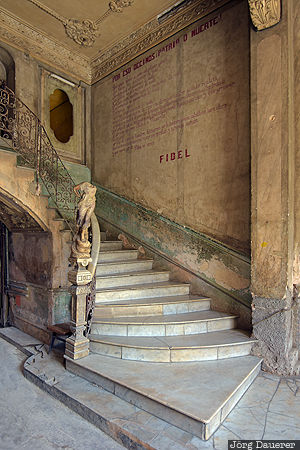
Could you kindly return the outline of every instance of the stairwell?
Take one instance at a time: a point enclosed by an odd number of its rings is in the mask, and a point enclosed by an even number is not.
[[[122,241],[107,241],[103,232],[96,273],[96,294],[95,307],[90,336],[90,356],[75,361],[65,356],[67,369],[112,393],[123,401],[187,432],[206,440],[214,433],[259,373],[261,360],[250,355],[254,341],[246,332],[236,329],[238,316],[211,310],[211,299],[190,294],[190,285],[170,280],[170,272],[154,270],[152,259],[139,259],[138,250],[122,249]],[[3,185],[0,192],[11,194],[39,225],[42,231],[51,231],[53,236],[53,253],[59,253],[61,260],[56,256],[55,265],[64,278],[67,273],[66,266],[71,235],[65,224],[72,228],[72,221],[75,205],[73,189],[73,181],[53,148],[45,131],[37,118],[34,129],[39,137],[40,145],[33,153],[33,140],[25,140],[15,124],[13,132],[8,127],[8,135],[15,149],[20,150],[28,168],[18,168],[16,153],[7,152],[9,170],[4,169],[2,175]],[[6,104],[14,111],[16,124],[24,115],[32,117],[32,112],[9,91],[3,88],[6,95],[11,96],[14,102]],[[34,197],[31,189],[35,172],[42,180],[52,198],[52,208],[46,197]],[[53,172],[48,156],[49,149],[59,169]],[[6,111],[4,126],[9,125],[9,115]],[[59,245],[60,233],[64,233],[64,242]],[[137,448],[144,448],[137,437]],[[57,190],[58,180],[63,196]]]
[[[0,195],[6,198],[11,203],[12,207],[17,208],[29,217],[36,223],[35,232],[52,232],[54,265],[58,269],[56,274],[59,279],[56,284],[66,284],[67,278],[68,258],[69,254],[70,242],[72,238],[72,233],[56,207],[51,200],[50,195],[45,192],[38,195],[34,192],[36,187],[36,181],[35,176],[36,170],[32,168],[19,165],[17,153],[2,146],[0,149],[0,156],[1,160],[0,169]],[[63,266],[66,270],[62,271]],[[29,224],[29,230],[31,225]]]
[[[210,309],[211,299],[190,294],[190,285],[170,280],[170,272],[153,270],[153,260],[139,258],[137,250],[122,249],[122,241],[106,241],[106,233],[101,233],[101,244],[96,273],[96,301],[90,337],[90,355],[82,360],[74,361],[67,359],[67,369],[104,388],[117,396],[159,418],[203,439],[208,439],[223,421],[258,374],[261,362],[258,358],[249,355],[254,342],[245,331],[237,330],[237,316],[216,311]]]

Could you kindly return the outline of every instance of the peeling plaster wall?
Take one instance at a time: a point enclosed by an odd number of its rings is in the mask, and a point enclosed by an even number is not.
[[[26,217],[33,217],[40,225],[40,231],[31,231],[22,230],[22,224],[17,221],[14,230],[19,226],[21,232],[12,232],[9,244],[9,280],[24,285],[28,291],[26,295],[18,294],[11,295],[11,304],[13,315],[12,322],[25,331],[47,340],[46,328],[48,324],[70,320],[70,297],[68,290],[69,283],[67,279],[68,265],[68,259],[70,252],[70,232],[64,233],[60,231],[61,223],[54,220],[56,212],[48,207],[48,198],[35,195],[34,173],[30,170],[16,166],[16,156],[13,151],[0,151],[0,202],[5,198],[9,199],[12,209],[15,204]],[[77,175],[82,174],[82,170],[76,170]],[[12,224],[14,214],[12,211]],[[88,174],[85,169],[84,174]]]
[[[13,285],[26,287],[26,292],[15,293],[10,296],[10,305],[12,314],[11,321],[21,329],[43,340],[48,340],[47,325],[54,323],[70,322],[71,316],[71,296],[68,291],[69,282],[67,280],[69,246],[53,246],[53,239],[51,233],[12,232],[9,238],[9,278]],[[63,254],[67,247],[67,253]],[[54,241],[57,243],[57,236]]]
[[[174,222],[140,205],[111,192],[98,185],[96,213],[103,223],[103,227],[113,232],[116,237],[121,232],[137,241],[137,245],[145,245],[147,250],[158,258],[160,265],[164,261],[171,269],[173,276],[182,281],[191,282],[193,291],[205,295],[212,296],[214,300],[213,306],[224,311],[239,313],[242,318],[240,323],[243,328],[249,328],[251,312],[250,308],[251,298],[249,290],[250,274],[250,263],[249,259],[230,248],[195,231]]]
[[[92,179],[102,186],[177,223],[216,239],[245,255],[249,254],[250,199],[249,194],[249,158],[250,154],[249,133],[249,32],[247,3],[235,1],[193,24],[135,59],[117,71],[92,86],[93,115],[93,152]],[[227,270],[219,262],[211,260],[209,268],[200,257],[198,264],[203,263],[201,271],[212,275]],[[223,279],[223,287],[244,290],[248,284],[234,276],[230,282],[225,272]]]
[[[19,285],[24,285],[27,289],[27,293],[10,296],[10,306],[12,313],[12,322],[19,325],[24,330],[24,323],[26,327],[31,326],[36,336],[43,335],[42,329],[46,329],[48,322],[50,298],[49,291],[52,285],[52,272],[53,268],[52,247],[52,239],[50,233],[32,233],[28,232],[18,233],[10,233],[9,246],[9,273],[10,281],[15,282]]]
[[[67,276],[69,251],[66,255],[62,255],[66,246],[53,246],[53,235],[49,233],[14,232],[9,234],[9,280],[14,284],[26,287],[27,292],[10,295],[11,321],[21,329],[43,340],[48,340],[47,328],[48,324],[67,322],[71,319],[70,307],[71,303],[71,297],[68,291],[68,285]],[[56,243],[59,236],[55,236]],[[59,234],[61,232],[53,231]]]
[[[72,82],[78,91],[78,98],[74,95],[74,102],[78,103],[78,115],[74,120],[74,130],[80,130],[81,137],[77,139],[74,150],[77,154],[72,158],[72,154],[64,159],[74,161],[74,158],[79,163],[85,164],[90,161],[91,155],[91,146],[90,123],[91,118],[90,103],[90,93],[91,87],[77,79],[70,79],[70,76],[54,69],[40,61],[37,60],[30,55],[23,52],[2,42],[0,37],[0,46],[9,52],[15,63],[15,94],[39,117],[46,129],[50,129],[49,118],[45,113],[45,108],[49,103],[46,97],[49,93],[45,91],[45,77],[44,73],[50,74],[53,73]],[[60,154],[59,148],[65,149],[63,145],[52,136],[51,138],[53,146],[57,149]],[[59,89],[62,86],[68,86],[67,84],[60,82]],[[52,77],[50,80],[56,80]],[[81,154],[80,159],[77,158]],[[62,150],[63,155],[65,150]]]
[[[294,257],[293,276],[294,284],[300,285],[300,40],[298,31],[300,26],[300,7],[299,2],[294,4],[294,23],[293,38],[295,47],[294,56],[295,60],[294,73],[295,105],[295,172],[294,176],[295,190],[295,238]]]
[[[299,24],[300,5],[298,1],[292,0],[288,2],[282,2],[282,18],[279,24],[262,32],[251,31],[251,74],[252,182],[252,239],[251,290],[253,298],[253,335],[259,340],[254,349],[255,354],[264,357],[264,369],[281,375],[292,375],[298,373],[300,368],[298,362],[300,344],[299,337],[299,301],[296,287],[299,282],[299,199],[300,195],[299,170],[299,62],[300,53]]]
[[[47,199],[33,195],[35,189],[34,174],[29,175],[28,171],[16,168],[14,153],[0,152],[0,187],[20,204],[25,206],[28,213],[34,216],[48,233],[25,234],[21,233],[12,233],[10,252],[11,257],[10,268],[10,278],[18,283],[24,284],[28,288],[27,296],[11,296],[11,304],[14,324],[24,331],[34,335],[44,341],[48,341],[47,325],[51,323],[58,323],[70,320],[70,305],[71,299],[68,289],[69,284],[67,280],[68,258],[70,251],[69,236],[59,231],[59,223],[51,220],[54,216],[52,211],[46,209]],[[53,72],[69,80],[69,76],[57,71],[17,49],[1,42],[0,36],[0,46],[9,52],[15,63],[15,93],[41,120],[45,94],[42,79],[42,69]],[[80,119],[74,125],[81,128],[83,138],[80,144],[83,148],[78,152],[85,155],[85,160],[90,162],[90,87],[83,83],[81,91],[81,112]],[[90,171],[87,166],[66,161],[65,164],[75,183],[83,181],[90,181]],[[7,144],[0,139],[0,148],[6,148]],[[81,80],[72,80],[78,88]],[[46,194],[45,190],[41,191]]]

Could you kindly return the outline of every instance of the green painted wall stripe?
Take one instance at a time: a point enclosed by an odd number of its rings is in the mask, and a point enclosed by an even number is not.
[[[98,187],[97,196],[96,215],[162,257],[199,278],[226,295],[250,308],[252,298],[249,291],[250,277],[250,260],[245,256],[221,243],[191,229],[177,223],[123,197],[104,188],[96,183],[93,183]],[[242,289],[230,288],[230,283],[236,286],[246,286]],[[203,268],[207,262],[208,269]]]
[[[117,199],[123,203],[127,204],[133,208],[138,209],[153,217],[166,223],[172,227],[178,228],[179,230],[197,237],[206,242],[210,245],[222,251],[242,260],[250,266],[250,258],[243,254],[230,247],[225,245],[219,241],[211,238],[186,226],[182,225],[167,218],[163,216],[152,210],[148,209],[143,206],[117,194],[101,186],[95,182],[92,183],[97,187],[98,191],[103,191],[113,198]]]

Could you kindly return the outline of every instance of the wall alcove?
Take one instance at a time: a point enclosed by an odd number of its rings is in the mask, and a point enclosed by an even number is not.
[[[73,107],[66,92],[60,89],[55,89],[51,95],[49,100],[50,112],[50,126],[53,131],[56,138],[59,142],[63,143],[67,143],[73,134]]]

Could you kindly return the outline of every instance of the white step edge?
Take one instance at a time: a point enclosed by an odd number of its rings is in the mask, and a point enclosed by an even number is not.
[[[153,337],[105,336],[92,334],[89,336],[90,342],[90,348],[92,352],[121,359],[152,362],[169,362],[174,363],[179,362],[216,360],[249,355],[253,344],[257,340],[251,339],[240,330],[226,330],[222,331],[194,335],[178,336]]]
[[[105,251],[121,250],[123,245],[122,241],[110,241],[104,240],[106,241],[101,242],[101,246],[100,252]]]
[[[145,270],[151,270],[153,266],[153,260],[149,259],[138,259],[134,260],[122,260],[110,262],[101,262],[97,264],[96,271],[96,275],[99,276],[111,275],[125,273],[140,271]]]
[[[82,360],[76,361],[66,358],[66,365],[67,370],[112,393],[122,399],[149,413],[154,415],[167,422],[197,436],[201,439],[206,440],[212,435],[224,420],[257,376],[260,370],[261,360],[253,356],[235,359],[235,365],[225,361],[202,363],[179,364],[173,365],[141,363],[126,361],[122,361],[122,366],[118,361],[96,355],[90,355]],[[207,389],[209,382],[219,386],[223,385],[225,377],[227,381],[224,391]],[[157,387],[158,381],[157,372],[162,380],[163,389]],[[192,388],[188,393],[188,400],[184,390],[187,383]],[[197,388],[194,382],[197,378]],[[187,376],[192,379],[186,381]]]
[[[189,294],[190,285],[189,284],[170,282],[164,282],[160,283],[155,283],[131,286],[125,286],[121,288],[107,289],[96,290],[96,298],[95,303],[97,304],[101,302],[110,302],[114,300],[118,300],[135,299],[141,298],[152,297],[176,295],[185,295]]]
[[[100,318],[136,316],[147,316],[162,315],[177,314],[198,311],[205,311],[210,309],[210,299],[197,296],[171,296],[169,297],[159,297],[147,299],[139,299],[109,303],[104,303],[95,305],[94,314],[94,319]]]
[[[92,324],[91,333],[109,336],[175,336],[192,335],[232,329],[237,327],[237,316],[229,314],[212,311],[205,311],[203,312],[195,312],[179,314],[155,316],[145,316],[118,318],[94,318]]]
[[[161,282],[168,281],[170,276],[170,272],[166,271],[159,271],[151,270],[149,271],[131,272],[120,274],[114,274],[102,276],[96,276],[96,289],[100,289],[118,287],[135,285],[138,284],[138,285],[146,283]]]
[[[132,260],[136,260],[138,256],[138,250],[123,250],[101,251],[101,243],[100,245],[100,250],[98,258],[98,263],[109,261]]]

